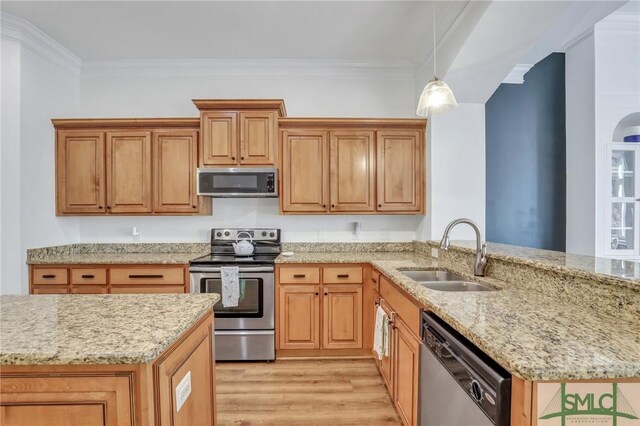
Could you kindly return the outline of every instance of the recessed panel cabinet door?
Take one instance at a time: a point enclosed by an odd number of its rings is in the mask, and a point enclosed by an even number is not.
[[[276,161],[277,121],[277,117],[275,112],[252,111],[250,112],[240,112],[240,165],[274,165]]]
[[[107,213],[147,213],[152,211],[151,194],[151,133],[144,131],[123,131],[119,132],[107,132],[107,180],[109,189],[107,195]]]
[[[202,148],[200,164],[205,166],[226,165],[236,165],[238,161],[237,156],[238,133],[237,124],[237,113],[233,112],[203,112],[201,116],[201,126]]]
[[[323,349],[353,349],[362,348],[362,285],[330,285],[324,284],[323,289]]]
[[[154,190],[154,212],[171,213],[192,213],[197,211],[198,203],[196,192],[197,131],[182,131],[164,131],[154,132],[153,137]]]
[[[387,334],[389,343],[388,356],[383,356],[379,363],[379,367],[381,375],[390,395],[394,397],[393,376],[393,353],[394,349],[393,345],[395,332],[393,324],[389,324]],[[397,317],[391,310],[391,308],[382,299],[380,303],[385,312],[390,319]]]
[[[282,134],[282,196],[283,200],[282,205],[283,212],[328,212],[328,192],[329,188],[328,165],[328,146],[327,133],[322,131],[290,131],[284,130]]]
[[[377,133],[377,211],[402,212],[422,212],[423,200],[423,176],[422,133],[418,131],[382,131]]]
[[[105,144],[104,133],[99,131],[58,131],[57,136],[56,154],[57,202],[57,214],[100,213],[105,213],[105,177],[104,166]]]
[[[416,425],[417,421],[419,366],[419,341],[411,332],[401,319],[397,318],[395,326],[396,332],[394,338],[394,372],[395,376],[394,380],[395,384],[394,401],[404,424],[409,425]]]
[[[331,206],[331,211],[366,212],[375,211],[375,141],[373,132],[352,131],[331,132],[330,152]]]
[[[278,309],[279,323],[279,349],[320,349],[320,326],[319,322],[320,314],[320,305],[319,286],[313,285],[281,285],[279,289],[279,305]]]

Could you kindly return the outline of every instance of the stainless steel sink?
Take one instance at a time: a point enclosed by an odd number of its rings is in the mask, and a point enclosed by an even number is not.
[[[445,281],[465,281],[465,278],[456,274],[447,271],[439,270],[408,270],[406,271],[401,271],[403,274],[412,279],[419,282],[428,281],[428,282]]]
[[[436,281],[434,282],[418,282],[418,284],[422,286],[430,289],[439,291],[460,292],[483,291],[493,291],[497,289],[476,283],[467,281]]]
[[[434,290],[443,291],[459,292],[476,291],[495,291],[497,289],[484,285],[469,281],[465,278],[457,274],[442,270],[406,270],[401,272],[406,276],[417,282],[421,286]]]

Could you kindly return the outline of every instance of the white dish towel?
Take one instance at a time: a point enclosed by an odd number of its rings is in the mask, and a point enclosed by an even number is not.
[[[223,307],[234,307],[238,306],[239,296],[240,298],[239,273],[239,267],[221,267],[222,295],[222,303]]]
[[[374,341],[373,346],[379,360],[381,360],[384,356],[389,356],[389,338],[388,334],[389,318],[382,307],[378,305],[376,312],[375,324]]]

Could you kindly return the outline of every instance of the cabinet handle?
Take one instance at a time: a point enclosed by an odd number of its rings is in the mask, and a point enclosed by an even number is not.
[[[339,274],[338,273],[337,278],[349,278],[349,274]]]
[[[154,279],[160,279],[164,277],[163,275],[159,274],[130,274],[128,278],[135,279],[149,278]]]
[[[294,274],[293,277],[296,278],[305,278],[306,276],[306,274]]]
[[[95,275],[91,274],[85,274],[81,276],[82,278],[89,279],[95,278]]]
[[[47,279],[51,279],[56,277],[56,275],[54,274],[46,274],[42,276],[42,278]]]

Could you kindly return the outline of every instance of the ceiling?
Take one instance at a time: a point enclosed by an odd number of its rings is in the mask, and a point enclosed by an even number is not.
[[[1,1],[0,10],[26,19],[84,60],[171,59],[300,59],[362,61],[408,61],[419,65],[430,55],[432,48],[432,2],[416,1],[203,1]],[[438,39],[442,38],[464,9],[469,1],[436,1]]]

